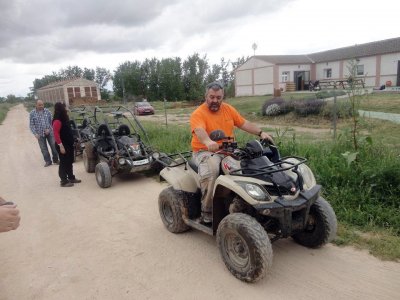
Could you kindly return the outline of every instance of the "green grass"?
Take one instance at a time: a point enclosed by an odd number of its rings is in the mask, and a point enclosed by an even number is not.
[[[0,124],[2,124],[9,110],[12,106],[16,105],[17,104],[4,103],[0,103]]]
[[[350,245],[362,250],[365,249],[369,251],[369,253],[384,260],[389,260],[398,261],[400,258],[400,238],[394,234],[389,230],[373,228],[367,229],[361,229],[357,227],[343,223],[340,223],[338,227],[338,235],[334,242],[337,246],[346,246]]]
[[[400,94],[390,94],[376,93],[372,93],[360,101],[360,109],[370,111],[374,111],[400,114]]]

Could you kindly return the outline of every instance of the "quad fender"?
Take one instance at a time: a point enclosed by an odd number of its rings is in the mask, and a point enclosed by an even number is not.
[[[239,181],[259,184],[260,185],[265,184],[265,182],[261,180],[255,178],[239,176],[221,175],[216,180],[214,188],[214,194],[216,193],[217,189],[227,189],[232,191],[242,198],[244,200],[249,204],[252,205],[256,205],[260,204],[260,202],[254,199],[237,183],[234,181]],[[268,203],[264,201],[263,203]],[[272,199],[271,202],[273,202]]]
[[[175,190],[183,191],[193,193],[197,191],[198,187],[196,182],[189,170],[188,170],[183,167],[165,167],[160,173],[160,177],[167,181],[168,183],[172,185]]]

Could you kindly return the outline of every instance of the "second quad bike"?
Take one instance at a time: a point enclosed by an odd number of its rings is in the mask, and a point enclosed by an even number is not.
[[[203,223],[201,216],[201,194],[197,167],[190,158],[190,152],[176,154],[171,159],[171,163],[160,172],[160,177],[171,184],[159,194],[159,210],[162,221],[170,232],[179,233],[195,228],[211,235],[216,235],[219,250],[226,267],[235,277],[246,282],[254,282],[263,278],[271,267],[273,254],[271,243],[281,238],[293,237],[294,241],[307,247],[318,248],[331,241],[336,235],[337,222],[335,213],[331,206],[320,194],[321,186],[317,184],[310,168],[305,164],[306,159],[294,156],[281,158],[277,147],[264,141],[252,140],[241,149],[233,138],[225,137],[222,131],[211,132],[210,138],[214,140],[222,140],[221,149],[213,155],[223,156],[220,168],[220,175],[216,178],[213,195],[212,223]]]
[[[107,107],[96,107],[94,111],[94,116],[96,124],[96,132],[90,142],[86,143],[83,154],[83,158],[86,171],[90,173],[95,172],[96,181],[100,187],[107,188],[111,186],[112,182],[112,176],[122,173],[133,173],[147,171],[160,171],[163,165],[159,162],[166,154],[158,152],[151,147],[150,142],[144,129],[136,117],[126,108],[122,106],[109,106]]]

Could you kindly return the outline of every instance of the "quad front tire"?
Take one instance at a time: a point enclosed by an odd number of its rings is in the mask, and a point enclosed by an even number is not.
[[[103,162],[101,162],[96,165],[95,172],[96,180],[98,184],[101,188],[106,188],[110,187],[112,182],[112,178],[110,168],[107,163]]]
[[[226,216],[221,222],[218,227],[217,234],[217,242],[223,261],[230,272],[239,279],[246,282],[255,282],[263,278],[271,267],[273,255],[271,243],[265,230],[254,218],[246,214],[240,213],[234,213]]]
[[[187,231],[189,227],[183,220],[181,207],[183,204],[183,200],[177,192],[172,187],[168,187],[161,192],[158,199],[159,211],[162,221],[168,230],[173,233],[181,233]]]
[[[337,225],[337,221],[335,213],[333,209],[329,203],[323,198],[319,197],[315,203],[311,206],[309,216],[304,230],[294,235],[293,236],[294,241],[304,246],[312,248],[318,248],[328,243],[334,239],[336,235]]]

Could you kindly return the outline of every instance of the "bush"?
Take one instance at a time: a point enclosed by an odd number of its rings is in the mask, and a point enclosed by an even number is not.
[[[352,109],[351,105],[349,101],[339,101],[335,104],[337,105],[336,110],[337,114],[336,112],[338,118],[348,118],[352,116]],[[323,117],[331,119],[333,118],[334,107],[334,103],[332,102],[327,102],[323,109],[322,108],[321,114]]]
[[[265,102],[262,107],[262,115],[265,116],[276,116],[281,114],[285,114],[291,111],[291,107],[290,103],[279,97],[275,97],[275,98],[270,99]]]
[[[296,115],[302,116],[315,115],[320,114],[320,113],[325,105],[326,104],[324,100],[318,99],[314,99],[316,100],[302,100],[296,101],[292,104],[294,104],[294,111]]]

